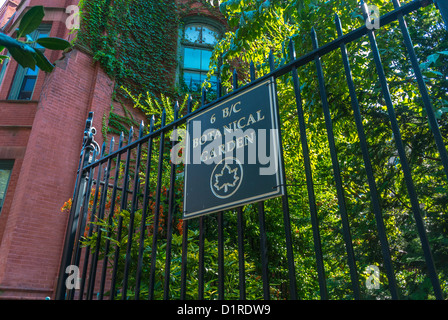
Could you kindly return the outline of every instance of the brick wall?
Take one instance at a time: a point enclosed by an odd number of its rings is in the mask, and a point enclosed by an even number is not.
[[[12,59],[0,87],[0,159],[14,159],[15,161],[5,202],[0,218],[0,299],[43,299],[48,296],[53,297],[58,275],[68,215],[60,210],[65,201],[72,197],[85,123],[89,111],[95,111],[94,125],[97,129],[96,142],[102,143],[101,131],[103,115],[108,115],[112,104],[118,114],[125,114],[120,104],[112,101],[114,83],[93,60],[91,55],[79,48],[74,48],[61,59],[61,52],[46,52],[47,57],[52,61],[58,60],[54,71],[49,74],[40,72],[31,101],[6,101],[18,65]],[[10,25],[10,33],[17,27],[18,19],[29,6],[42,5],[46,7],[45,21],[52,23],[51,35],[67,39],[71,37],[65,26],[65,9],[68,5],[77,4],[78,0],[23,0],[18,7],[16,15]],[[207,13],[201,6],[200,1],[178,0],[182,3],[191,3],[190,15],[202,15]],[[128,109],[136,119],[145,119],[144,113],[129,106]]]
[[[77,167],[85,123],[89,111],[95,111],[94,125],[100,132],[102,115],[110,110],[113,81],[94,63],[90,55],[75,49],[65,55],[64,59],[58,63],[54,71],[45,78],[29,136],[19,175],[18,175],[11,206],[8,215],[0,248],[0,298],[37,298],[41,299],[52,295],[56,280],[67,220],[67,215],[62,213],[60,209],[65,201],[72,197]],[[101,144],[101,135],[97,134],[96,139]]]

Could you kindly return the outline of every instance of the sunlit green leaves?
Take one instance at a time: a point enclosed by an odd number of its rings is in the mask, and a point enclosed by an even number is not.
[[[335,39],[334,13],[338,13],[345,34],[364,24],[357,1],[328,1],[306,0],[289,1],[271,0],[268,5],[263,1],[226,1],[222,6],[235,31],[229,31],[215,50],[214,59],[223,58],[222,73],[223,84],[231,89],[233,69],[237,67],[242,84],[249,82],[248,65],[253,60],[258,78],[271,70],[267,61],[269,50],[273,51],[276,68],[285,64],[290,60],[287,46],[289,39],[294,39],[298,58],[312,50],[309,31],[314,26],[321,46]],[[364,37],[348,44],[348,53],[377,186],[384,218],[400,287],[404,296],[431,298],[424,270],[424,261],[410,208],[409,198],[390,125],[389,118],[368,38]],[[447,189],[447,183],[422,102],[398,23],[393,23],[375,32],[401,132],[430,237],[438,262],[447,258],[448,252],[442,247],[446,240],[447,223],[439,218],[447,213],[448,194],[440,191]],[[364,270],[370,265],[380,265],[381,290],[369,291],[360,283],[364,298],[388,298],[387,279],[383,267],[382,257],[365,169],[340,54],[337,50],[322,57],[327,91],[347,206],[360,279],[365,282]],[[335,297],[350,297],[345,251],[331,160],[314,64],[310,63],[298,69],[312,171],[330,294]],[[291,87],[291,77],[287,75],[277,79],[286,176],[291,207],[292,229],[296,263],[303,290],[299,293],[305,297],[314,297],[317,286],[312,235],[309,218],[309,207],[297,119],[295,95]],[[406,18],[443,137],[448,145],[448,90],[447,35],[439,13],[432,5]],[[282,205],[271,200],[265,209],[273,217],[271,227],[280,234]],[[393,8],[391,1],[373,1],[383,15]],[[445,266],[441,262],[437,266],[444,280],[448,275]],[[417,280],[413,287],[405,284]],[[284,270],[279,266],[278,275]],[[303,276],[307,269],[310,276]]]

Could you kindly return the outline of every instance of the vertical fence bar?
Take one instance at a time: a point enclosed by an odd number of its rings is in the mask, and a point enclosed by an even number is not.
[[[107,269],[108,259],[110,244],[110,239],[112,232],[111,228],[116,204],[117,188],[119,176],[119,170],[121,159],[121,153],[117,154],[114,181],[111,199],[111,205],[109,213],[108,222],[109,229],[106,236],[106,240],[104,252],[104,256],[102,270],[100,285],[99,298],[101,300],[103,299],[106,280],[106,273]],[[113,300],[115,295],[114,287],[114,283],[115,279],[113,277],[111,280],[110,299]],[[118,149],[121,149],[123,144],[124,136],[123,131],[119,138]]]
[[[188,220],[183,220],[183,224],[182,235],[183,236],[182,243],[181,273],[181,277],[180,300],[186,300],[186,296],[187,278],[186,280],[187,272],[187,265],[188,243]],[[187,103],[187,117],[192,111],[192,98],[190,94]],[[220,93],[220,82],[218,77],[218,96]],[[185,158],[185,162],[189,161],[191,160]],[[183,156],[186,157],[185,153],[183,153]]]
[[[139,244],[139,250],[138,255],[136,276],[135,293],[135,299],[138,300],[140,295],[141,280],[142,276],[143,258],[145,246],[144,247],[144,242],[146,231],[146,222],[148,211],[149,202],[150,186],[151,162],[152,157],[153,145],[153,137],[150,137],[148,143],[147,160],[146,164],[145,179],[145,186],[143,202],[142,212],[140,233]],[[152,134],[154,129],[155,118],[152,115],[150,122],[150,126],[149,133]]]
[[[117,243],[115,250],[111,283],[110,295],[110,299],[114,300],[116,293],[116,282],[119,252],[119,246]],[[118,185],[119,174],[120,168],[120,158],[118,158],[116,168],[116,178],[114,186],[114,190],[115,194],[114,201],[115,201],[116,193]],[[127,184],[123,183],[121,198],[122,201],[119,207],[120,210],[123,210],[123,199],[125,199],[127,194]],[[118,219],[117,234],[117,241],[120,242],[121,238],[121,226],[122,218],[120,215]],[[128,180],[129,161],[126,161],[125,164],[126,169],[125,170],[125,180]],[[120,138],[120,143],[119,150],[123,143],[124,135],[123,132]],[[111,221],[112,223],[113,213],[112,208],[115,208],[112,205],[111,210]],[[115,202],[113,204],[115,205]]]
[[[267,238],[266,233],[265,218],[264,201],[260,201],[258,204],[258,216],[259,220],[260,240],[260,250],[261,266],[263,286],[263,296],[266,301],[270,299],[269,285],[268,266],[268,261]],[[256,80],[255,64],[251,60],[250,66],[250,81],[252,82]]]
[[[398,296],[395,277],[390,254],[390,250],[380,204],[380,197],[377,190],[377,187],[369,154],[367,141],[362,122],[362,118],[354,84],[346,47],[345,43],[340,45],[340,46],[345,73],[350,95],[353,112],[357,129],[366,172],[368,180],[370,192],[372,209],[375,215],[382,253],[383,258],[389,283],[389,287],[394,296]],[[341,23],[339,18],[336,14],[335,18],[335,22],[339,38],[343,35]]]
[[[161,197],[162,179],[164,156],[163,158],[165,139],[165,133],[164,131],[160,133],[159,146],[159,155],[158,168],[157,179],[155,208],[153,228],[153,235],[151,251],[151,262],[149,280],[149,286],[148,299],[151,300],[154,298],[155,278],[155,272],[157,253],[157,246],[158,234],[159,220]],[[167,110],[163,109],[161,123],[161,128],[165,127],[166,115],[166,111]]]
[[[171,249],[172,241],[173,223],[175,207],[174,197],[175,191],[176,164],[177,163],[173,162],[174,158],[172,156],[171,162],[170,183],[168,205],[167,239],[166,250],[165,268],[164,291],[164,300],[169,300],[169,285],[170,279],[171,257]],[[178,120],[179,112],[179,104],[177,101],[174,107],[174,121]],[[172,148],[174,148],[175,144],[174,138],[172,141]],[[175,125],[172,130],[175,132],[177,128]]]
[[[445,27],[448,31],[448,4],[446,0],[433,0],[437,8],[439,9],[445,24]]]
[[[95,220],[95,217],[98,199],[99,193],[101,186],[102,163],[100,163],[98,167],[98,172],[95,191],[94,199],[89,223],[91,226],[89,227],[88,238],[92,236],[94,228],[92,224]],[[88,266],[90,255],[90,244],[85,248],[84,257],[84,261],[83,266],[79,294],[79,300],[83,300],[84,293],[84,289],[87,273]],[[100,158],[104,157],[105,147],[105,143],[103,143],[101,150]],[[100,205],[99,210],[101,210],[101,200]],[[92,179],[93,181],[93,176]]]
[[[93,182],[94,168],[90,167],[89,169],[88,180],[83,199],[82,210],[82,215],[80,215],[80,221],[78,227],[77,233],[75,238],[74,253],[72,264],[79,267],[81,253],[82,249],[80,247],[80,243],[82,236],[83,232],[85,228],[87,218],[90,196],[90,191],[92,187]],[[70,290],[68,296],[70,300],[74,299],[75,290]],[[96,156],[96,150],[93,150],[93,160]]]
[[[326,125],[331,157],[337,192],[339,208],[343,226],[343,233],[346,247],[350,270],[351,270],[352,283],[358,284],[356,266],[353,249],[346,207],[345,196],[341,176],[333,132],[333,128],[325,86],[325,82],[320,57],[316,56],[315,60],[321,97]],[[318,42],[316,33],[313,27],[311,34],[314,49],[318,49]],[[353,289],[359,297],[358,287]]]
[[[420,67],[408,29],[407,25],[402,13],[398,13],[398,20],[404,40],[407,51],[409,55],[412,66],[422,98],[428,119],[429,124],[433,134],[445,172],[446,177],[448,180],[448,155],[434,112],[428,92]],[[398,0],[392,0],[396,10],[400,8],[400,4]]]
[[[240,300],[244,300],[246,296],[245,279],[245,274],[244,251],[244,246],[243,213],[242,207],[237,207],[237,223],[238,245],[238,263],[239,269],[238,267],[239,273],[239,296]],[[238,89],[238,74],[235,68],[233,74],[233,90]]]
[[[93,149],[93,145],[92,143],[95,132],[92,126],[94,112],[90,112],[87,120],[86,121],[86,125],[84,133],[84,138],[78,170],[78,173],[73,196],[72,206],[70,210],[64,244],[59,273],[59,277],[55,295],[57,300],[64,300],[66,296],[66,280],[68,276],[65,269],[69,266],[72,257],[75,238],[78,225],[80,204],[82,203],[85,189],[87,173],[82,169],[91,162],[91,153]]]
[[[188,242],[188,220],[184,220],[183,222],[182,237],[183,235],[182,244],[182,248],[181,275],[181,279],[180,298],[182,300],[186,300],[186,296],[187,272],[187,264]]]
[[[204,274],[205,270],[204,261],[204,252],[205,230],[204,221],[205,217],[200,215],[199,220],[199,259],[198,282],[198,299],[203,301],[204,297]],[[202,91],[201,104],[201,108],[204,108],[206,99],[206,91],[204,87]]]
[[[205,269],[204,264],[204,236],[205,238],[204,232],[205,234],[204,225],[204,217],[200,215],[199,220],[199,260],[198,265],[199,263],[198,270],[198,300],[203,300],[204,298],[204,273]]]
[[[304,114],[301,95],[300,82],[298,75],[297,68],[293,67],[292,74],[297,110],[302,151],[304,159],[305,172],[309,205],[313,232],[314,245],[319,281],[319,283],[326,283],[323,264],[323,260],[321,246],[321,242],[318,221],[318,217],[315,196],[314,186],[311,167],[310,153],[309,151]],[[291,60],[294,60],[296,55],[295,52],[294,43],[290,40],[289,48]],[[326,290],[321,288],[321,292]]]
[[[93,293],[95,285],[95,281],[97,272],[97,265],[101,242],[102,230],[101,226],[97,226],[97,236],[96,243],[95,247],[96,249],[93,255],[90,269],[89,282],[87,290],[87,300],[91,300],[93,297]],[[105,208],[105,204],[107,200],[107,194],[110,177],[111,166],[112,158],[109,158],[107,163],[102,194],[101,196],[100,209],[98,220],[102,220],[104,218]],[[112,137],[109,148],[109,154],[113,152],[114,144],[114,138]]]
[[[244,246],[244,223],[243,212],[242,207],[237,207],[237,222],[238,244],[238,261],[239,268],[238,266],[239,274],[239,289],[240,293],[239,296],[240,300],[245,300],[246,298],[245,272]]]
[[[220,300],[224,300],[224,278],[225,280],[224,271],[224,252],[223,221],[223,212],[218,212],[217,215],[218,240],[218,299]]]
[[[270,300],[269,281],[268,257],[267,242],[267,238],[265,222],[265,217],[264,202],[258,202],[258,213],[260,233],[260,248],[261,262],[261,266],[263,285],[263,298],[266,300]]]
[[[292,245],[291,227],[289,206],[288,199],[287,187],[288,186],[284,185],[284,194],[282,197],[282,204],[285,235],[286,249],[288,265],[288,273],[290,288],[290,300],[297,300],[297,288],[295,272],[294,255]],[[277,114],[277,123],[280,145],[280,154],[281,158],[279,162],[280,162],[284,168],[283,151],[281,133],[281,126],[278,100],[276,96]],[[275,69],[274,55],[271,49],[269,56],[269,63],[271,74]],[[283,171],[283,183],[286,184],[286,177]],[[275,92],[277,92],[277,82],[274,83]]]
[[[225,271],[224,268],[224,227],[223,223],[224,217],[224,212],[217,212],[217,216],[218,250],[218,299],[223,301],[225,297],[224,292]],[[220,98],[222,94],[222,86],[220,76],[218,76],[217,89],[217,98]],[[220,57],[220,65],[223,63]]]
[[[384,98],[387,108],[394,138],[403,172],[410,200],[413,213],[425,258],[428,274],[431,280],[436,298],[440,300],[443,299],[440,285],[437,273],[435,267],[430,247],[420,210],[420,206],[412,179],[411,169],[410,169],[402,139],[391,96],[382,64],[377,44],[375,35],[373,30],[369,30],[368,33],[369,40],[375,63]],[[365,4],[363,0],[361,0],[361,5],[365,19],[370,23],[370,18]]]
[[[125,166],[122,190],[120,211],[127,210],[127,199],[129,179],[130,161],[131,155],[131,151],[128,147],[126,157]],[[111,291],[111,295],[115,291],[116,279],[118,270],[119,262],[120,250],[120,246],[121,245],[117,244],[115,250],[115,254],[114,258],[112,278],[113,284]],[[121,214],[118,219],[117,233],[117,237],[116,239],[118,243],[121,243],[121,239],[123,223],[123,217]],[[128,145],[132,143],[133,135],[133,128],[131,127],[129,134],[128,141]],[[126,292],[122,292],[122,300],[126,300]]]
[[[140,169],[141,158],[142,148],[142,143],[139,143],[137,147],[137,151],[135,168],[134,173],[134,182],[133,193],[128,229],[128,234],[127,247],[125,259],[125,263],[123,279],[123,297],[126,297],[127,294],[129,270],[131,262],[131,253],[134,231],[134,226],[135,212],[137,211],[138,203],[138,192],[140,181],[139,175]],[[138,138],[139,139],[143,137],[143,133],[144,125],[143,121],[141,121]],[[129,153],[131,151],[129,148]]]

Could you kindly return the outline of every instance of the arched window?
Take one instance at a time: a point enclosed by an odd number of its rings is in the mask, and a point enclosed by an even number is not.
[[[220,36],[220,31],[218,28],[206,23],[197,22],[186,23],[182,40],[182,54],[183,58],[182,62],[183,76],[183,83],[187,86],[188,90],[193,92],[200,91],[202,83],[206,80],[213,48],[217,43]],[[210,80],[212,86],[212,90],[216,88],[217,77],[213,76]]]

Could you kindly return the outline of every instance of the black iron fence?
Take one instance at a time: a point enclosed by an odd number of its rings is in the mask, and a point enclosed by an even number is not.
[[[404,17],[432,3],[418,0],[400,6],[397,0],[393,0],[395,10],[384,15],[377,21],[371,21],[363,4],[366,25],[344,35],[339,18],[334,18],[338,38],[322,46],[318,45],[316,33],[311,31],[313,51],[296,58],[293,41],[289,43],[288,62],[276,68],[272,53],[269,59],[271,73],[257,78],[252,63],[249,84],[239,88],[236,72],[233,79],[234,90],[223,97],[219,86],[217,100],[207,104],[205,90],[200,107],[193,111],[193,101],[188,99],[183,117],[178,104],[150,122],[149,129],[142,124],[135,140],[132,128],[126,143],[122,133],[116,148],[114,139],[101,147],[95,144],[91,113],[87,123],[78,176],[72,202],[56,297],[60,299],[229,299],[372,298],[403,298],[412,295],[411,287],[418,287],[430,297],[442,300],[447,291],[446,274],[441,282],[435,266],[446,261],[445,250],[437,244],[446,240],[446,230],[434,236],[430,223],[446,224],[446,208],[448,165],[446,145],[446,120],[435,113]],[[298,133],[293,146],[283,140],[283,158],[290,163],[289,156],[299,153],[295,171],[287,163],[285,177],[286,194],[281,197],[189,220],[182,220],[184,165],[170,162],[170,150],[177,143],[169,140],[174,129],[183,128],[188,119],[207,109],[272,77],[290,84],[293,92],[295,112],[287,119],[280,117],[280,122],[293,121]],[[398,22],[412,72],[412,78],[419,95],[425,120],[419,128],[424,127],[434,145],[433,166],[417,161],[434,172],[423,171],[425,175],[433,175],[434,193],[428,196],[439,199],[441,206],[434,206],[438,211],[434,220],[419,198],[419,175],[406,137],[400,131],[402,117],[397,115],[375,35],[374,22],[381,27]],[[377,74],[378,90],[384,106],[381,121],[391,127],[392,137],[386,147],[393,151],[382,158],[386,170],[394,171],[403,196],[396,194],[393,188],[384,187],[387,180],[378,176],[377,159],[382,146],[369,145],[369,133],[366,128],[366,108],[362,106],[352,73],[348,45],[360,39],[366,39]],[[313,125],[310,114],[304,106],[304,87],[299,78],[299,69],[312,65],[316,73],[323,124],[327,162],[332,184],[317,176],[318,167],[324,160],[316,148],[323,143],[309,138]],[[340,52],[348,95],[352,109],[350,115],[338,120],[333,119],[321,59],[330,52]],[[335,120],[354,124],[352,132],[345,135],[354,137],[353,149],[344,148],[342,152],[334,126]],[[347,174],[351,169],[341,161],[350,150],[359,156],[354,175]],[[421,255],[397,252],[396,246],[404,241],[410,242]],[[386,198],[401,203],[401,213],[392,213]],[[352,192],[351,183],[363,185],[365,192]],[[431,244],[437,246],[439,260],[434,260]],[[404,236],[400,224],[412,225]],[[174,120],[166,124],[169,114]],[[283,106],[279,99],[280,115]],[[292,176],[296,172],[303,179]]]

